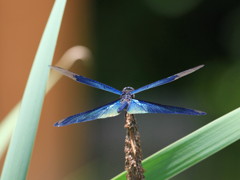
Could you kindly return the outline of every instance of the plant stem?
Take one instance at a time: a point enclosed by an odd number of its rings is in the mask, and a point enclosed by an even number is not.
[[[126,128],[125,147],[124,149],[125,153],[125,169],[127,172],[127,179],[130,180],[143,180],[144,178],[144,170],[141,163],[142,161],[142,151],[140,141],[140,136],[137,126],[136,120],[133,114],[130,114],[126,113],[125,116],[126,121],[124,127]]]

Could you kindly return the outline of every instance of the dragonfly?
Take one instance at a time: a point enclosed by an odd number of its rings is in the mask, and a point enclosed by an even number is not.
[[[196,71],[205,65],[200,65],[193,68],[184,71],[163,79],[157,81],[144,86],[137,89],[130,87],[124,87],[122,91],[116,89],[112,87],[97,81],[74,73],[59,67],[55,66],[50,66],[51,68],[68,77],[76,81],[89,86],[106,91],[107,91],[120,96],[119,99],[97,108],[84,112],[70,116],[66,118],[55,123],[54,126],[59,127],[77,123],[112,117],[119,115],[122,111],[126,111],[126,113],[133,114],[159,113],[170,114],[174,114],[197,115],[205,115],[206,113],[202,111],[180,107],[159,104],[141,100],[135,99],[135,94],[139,93],[146,90],[162,85],[169,83],[187,75]]]

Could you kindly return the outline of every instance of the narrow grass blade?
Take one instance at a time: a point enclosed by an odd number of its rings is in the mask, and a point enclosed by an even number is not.
[[[26,176],[29,164],[33,146],[34,141],[36,134],[41,110],[44,97],[49,70],[48,65],[51,64],[55,48],[58,35],[63,14],[66,2],[66,0],[56,0],[49,19],[44,32],[36,55],[34,61],[31,71],[24,94],[17,122],[10,144],[6,159],[4,165],[2,173],[1,180],[20,179],[26,179]]]
[[[143,166],[145,170],[145,174],[146,179],[154,179],[163,180],[168,179],[178,174],[188,168],[194,165],[224,148],[229,145],[240,139],[240,108],[239,108],[223,116],[208,124],[187,136],[172,144],[158,152],[152,155],[143,161]],[[124,172],[112,179],[116,180],[121,180],[126,179],[126,172]]]

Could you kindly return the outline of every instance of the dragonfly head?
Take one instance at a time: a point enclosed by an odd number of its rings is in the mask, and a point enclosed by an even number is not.
[[[130,98],[134,98],[134,95],[133,95],[129,93],[135,89],[131,87],[125,87],[124,89],[123,87],[121,98],[128,98],[126,99]]]
[[[127,93],[133,91],[135,89],[132,87],[124,87],[122,91],[122,93]]]

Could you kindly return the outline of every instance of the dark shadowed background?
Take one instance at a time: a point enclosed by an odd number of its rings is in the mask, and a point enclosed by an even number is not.
[[[78,61],[71,70],[79,74],[92,78],[121,90],[126,86],[137,88],[147,84],[201,64],[205,64],[204,68],[175,82],[137,94],[137,98],[162,104],[180,106],[205,111],[209,115],[203,116],[165,115],[161,114],[136,116],[141,135],[143,154],[145,158],[173,142],[201,127],[209,122],[239,106],[240,88],[240,2],[236,0],[210,0],[145,0],[119,1],[101,0],[97,1],[81,0],[71,0],[67,4],[54,60],[54,64],[68,48],[77,45],[87,46],[92,52],[93,56],[91,68]],[[62,179],[66,180],[85,179],[109,179],[124,170],[124,154],[123,150],[125,133],[123,113],[119,116],[60,128],[53,127],[54,122],[71,115],[97,107],[119,98],[113,94],[82,85],[64,77],[49,94],[46,98],[34,149],[28,177],[31,180],[49,179],[54,180]],[[26,0],[18,1],[0,1],[0,56],[1,60],[0,73],[0,114],[1,120],[21,98],[39,41],[54,1],[34,1]],[[240,161],[239,150],[240,146],[238,142],[173,178],[177,180],[210,180],[214,179],[223,180],[239,179],[240,175],[239,169]],[[0,159],[0,166],[2,169],[3,159]]]

